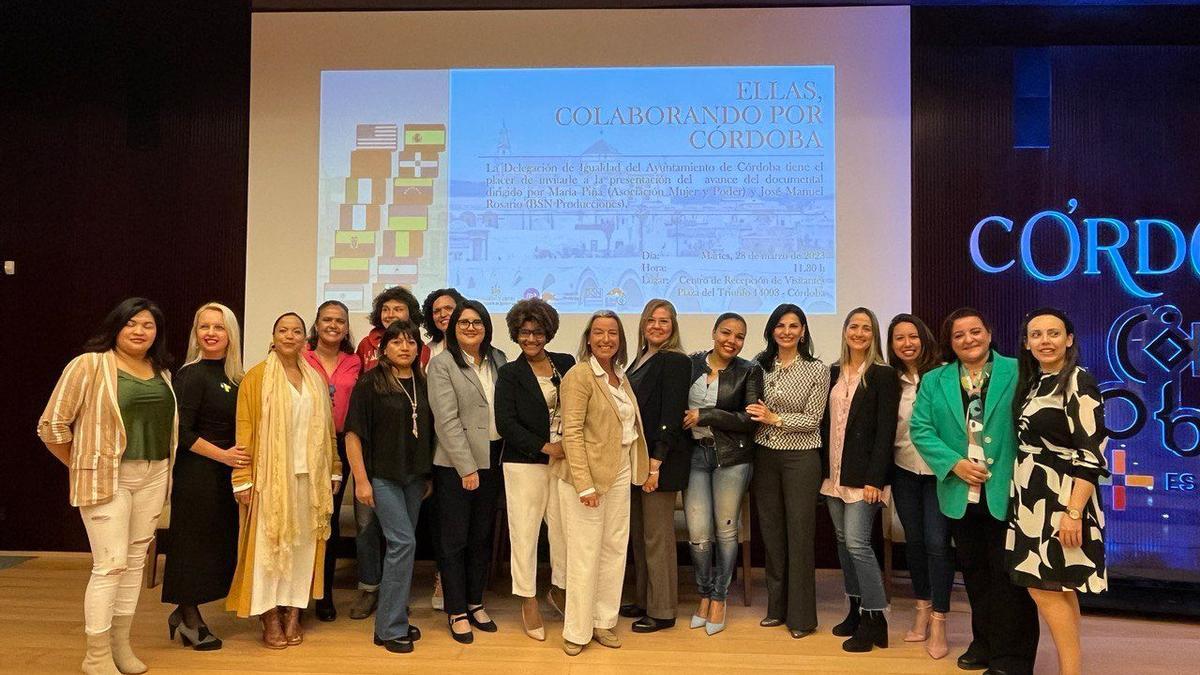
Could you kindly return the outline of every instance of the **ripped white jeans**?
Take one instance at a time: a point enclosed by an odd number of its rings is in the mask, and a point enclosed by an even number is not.
[[[134,615],[137,606],[147,549],[154,537],[159,518],[164,507],[168,484],[169,460],[155,461],[131,460],[120,463],[118,488],[111,500],[102,504],[80,507],[81,516],[87,533],[93,557],[93,565],[84,600],[85,631],[89,636],[109,631],[113,615]]]

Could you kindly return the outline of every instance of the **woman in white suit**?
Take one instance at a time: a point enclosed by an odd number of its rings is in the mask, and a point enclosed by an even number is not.
[[[563,426],[563,449],[566,461],[558,463],[560,509],[567,538],[567,603],[563,627],[564,651],[574,657],[593,639],[605,647],[618,648],[622,643],[613,630],[617,623],[629,537],[631,484],[642,485],[649,476],[649,457],[637,401],[623,369],[628,357],[625,336],[618,316],[610,310],[600,310],[590,318],[583,334],[577,364],[565,374],[561,387]]]

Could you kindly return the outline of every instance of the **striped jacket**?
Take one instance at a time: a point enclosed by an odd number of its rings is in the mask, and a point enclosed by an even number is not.
[[[69,464],[70,504],[77,507],[106,503],[112,499],[118,486],[120,462],[126,447],[127,439],[117,400],[117,370],[115,353],[109,351],[101,353],[85,353],[72,360],[65,368],[38,423],[38,435],[47,444],[72,444]],[[171,444],[172,462],[178,439],[178,414],[176,410]],[[170,373],[165,370],[160,373],[170,388]]]

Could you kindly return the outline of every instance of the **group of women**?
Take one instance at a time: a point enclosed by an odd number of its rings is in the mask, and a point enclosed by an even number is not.
[[[301,612],[314,598],[317,618],[333,621],[332,573],[344,479],[354,476],[359,587],[350,615],[363,619],[377,609],[374,642],[393,652],[411,652],[421,633],[408,619],[417,523],[427,497],[448,632],[460,644],[497,629],[483,602],[494,528],[502,492],[511,544],[512,593],[521,599],[522,628],[532,639],[546,639],[537,586],[538,539],[547,526],[551,566],[547,603],[563,616],[563,650],[573,656],[591,642],[619,648],[618,616],[633,617],[632,632],[647,633],[674,627],[678,603],[674,516],[677,493],[681,495],[699,602],[688,624],[713,636],[723,630],[743,505],[752,491],[765,547],[768,604],[762,627],[786,626],[794,639],[816,631],[814,542],[818,502],[824,501],[833,525],[850,611],[832,630],[849,653],[888,647],[887,596],[870,538],[882,505],[893,502],[904,528],[916,602],[915,621],[905,636],[939,659],[948,653],[946,618],[955,571],[950,544],[954,540],[972,611],[972,641],[958,665],[995,673],[1030,673],[1037,650],[1039,609],[1054,635],[1062,673],[1080,672],[1078,593],[1105,590],[1103,516],[1095,483],[1105,475],[1103,407],[1095,381],[1081,366],[1070,319],[1057,309],[1038,310],[1026,316],[1018,360],[991,349],[992,328],[978,311],[963,308],[945,318],[940,346],[921,319],[902,313],[883,332],[873,311],[859,306],[846,315],[837,362],[828,368],[816,358],[806,315],[798,305],[779,305],[764,325],[765,350],[750,361],[741,357],[749,325],[738,313],[721,314],[713,324],[710,347],[689,356],[683,349],[675,308],[666,300],[650,300],[641,316],[632,355],[618,314],[603,309],[589,317],[574,355],[547,351],[560,326],[554,307],[537,298],[518,301],[504,317],[508,334],[521,350],[512,361],[493,345],[493,323],[485,306],[450,289],[435,290],[420,307],[410,291],[396,286],[375,298],[371,333],[354,349],[346,306],[333,300],[320,305],[312,329],[294,312],[275,320],[268,359],[243,373],[238,323],[229,308],[210,302],[196,312],[186,363],[171,381],[158,306],[138,297],[119,304],[80,356],[67,365],[38,426],[50,451],[69,468],[72,505],[79,505],[94,556],[85,599],[86,673],[145,672],[128,641],[145,555],[169,491],[173,512],[162,600],[177,605],[168,628],[197,650],[221,648],[197,608],[220,597],[240,616],[259,616],[265,646],[280,649],[303,642]],[[621,604],[628,549],[634,557],[634,596]]]

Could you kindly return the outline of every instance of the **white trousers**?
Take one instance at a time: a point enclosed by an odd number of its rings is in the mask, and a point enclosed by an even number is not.
[[[138,601],[147,550],[155,535],[156,528],[166,500],[169,472],[169,459],[155,461],[133,460],[120,462],[118,487],[111,500],[102,504],[79,507],[93,556],[93,564],[84,599],[85,632],[91,636],[109,631],[113,615],[134,615]]]
[[[298,522],[298,530],[291,552],[291,564],[288,569],[280,571],[268,569],[267,538],[267,515],[260,510],[255,522],[256,552],[253,567],[252,595],[250,615],[259,615],[277,606],[306,608],[310,602],[314,577],[317,540],[311,525],[310,474],[288,475],[292,481],[290,488],[294,497],[294,512],[289,516]]]
[[[547,525],[551,566],[551,583],[560,588],[566,588],[566,548],[564,539],[556,484],[560,482],[547,464],[504,463],[503,468],[511,552],[510,559],[513,594],[525,598],[536,597],[537,561],[538,543],[542,521]]]
[[[557,482],[564,531],[571,533],[567,540],[567,597],[563,633],[563,639],[578,644],[587,644],[592,638],[594,628],[610,629],[616,626],[624,581],[630,522],[630,468],[626,465],[595,509],[583,505],[574,486],[564,481]]]

